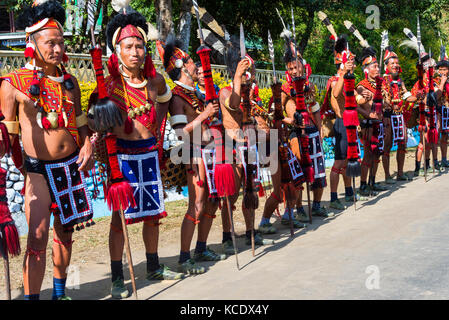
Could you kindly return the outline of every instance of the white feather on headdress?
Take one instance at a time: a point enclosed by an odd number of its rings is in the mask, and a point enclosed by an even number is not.
[[[381,50],[385,50],[389,45],[388,30],[384,30],[381,34]]]
[[[148,22],[147,24],[148,26],[148,40],[155,41],[155,40],[159,40],[160,35],[158,31],[152,24]]]
[[[418,41],[417,37],[416,37],[410,29],[406,28],[403,29],[404,34],[411,40],[404,40],[399,46],[404,45],[414,49],[415,50],[419,53],[419,51],[423,52],[425,52],[425,51],[424,47],[421,42],[420,50],[419,50]]]
[[[129,7],[129,2],[130,4],[131,0],[112,0],[111,3],[112,8],[117,12],[121,12],[120,11]]]

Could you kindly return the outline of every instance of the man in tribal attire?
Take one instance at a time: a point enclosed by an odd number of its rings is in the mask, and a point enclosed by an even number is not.
[[[286,195],[287,189],[283,186],[282,177],[282,168],[281,163],[278,163],[276,172],[271,175],[273,191],[265,203],[264,210],[259,226],[259,232],[266,234],[271,234],[276,232],[276,228],[270,223],[270,219],[273,213],[283,201],[285,203],[286,209],[281,219],[281,224],[286,225],[290,225],[290,213],[292,218],[294,228],[303,228],[306,226],[299,221],[292,211],[299,201],[298,212],[301,218],[301,213],[305,213],[300,200],[294,201],[300,197],[301,190],[303,189],[302,184],[305,180],[303,172],[298,159],[300,159],[300,149],[296,132],[289,130],[291,134],[287,135],[286,139],[291,139],[288,145],[288,162],[296,163],[297,170],[290,171],[294,183],[295,189],[290,188],[290,192],[295,193],[289,196]],[[291,79],[303,73],[303,61],[298,54],[298,63],[296,63],[295,55],[288,44],[284,56],[284,62],[287,68],[287,82],[282,85],[281,90],[281,102],[283,111],[286,115],[281,121],[286,125],[295,125],[294,114],[296,110],[296,106],[295,93]],[[319,104],[317,109],[314,103],[314,112],[319,111]],[[322,158],[322,168],[324,171],[324,158]],[[309,141],[313,146],[314,144],[310,139]],[[322,188],[319,195],[321,199]],[[278,131],[278,135],[283,134]],[[292,170],[289,165],[288,170]],[[324,185],[325,183],[325,174],[324,176]],[[281,140],[278,144],[282,144]],[[317,146],[321,147],[321,143]],[[293,198],[292,202],[289,198]],[[307,216],[307,222],[309,221]]]
[[[364,196],[369,196],[374,192],[387,190],[388,189],[374,182],[378,166],[384,145],[384,137],[382,119],[382,113],[376,113],[375,107],[373,99],[376,91],[376,77],[380,77],[379,66],[376,58],[376,54],[373,48],[369,47],[364,49],[362,55],[362,68],[365,75],[365,79],[359,82],[356,87],[356,99],[358,106],[358,112],[362,118],[360,121],[361,131],[360,139],[363,145],[364,154],[362,162],[361,177],[360,194]],[[369,183],[366,182],[369,173]]]
[[[344,37],[340,37],[336,42],[334,49],[335,65],[338,73],[330,79],[330,83],[328,91],[325,96],[330,95],[330,104],[335,115],[336,119],[333,128],[335,135],[335,160],[330,175],[330,189],[331,199],[329,207],[338,210],[344,210],[344,206],[338,198],[337,192],[340,173],[343,177],[345,188],[345,202],[354,202],[354,191],[351,185],[351,179],[346,175],[347,157],[347,151],[348,145],[346,129],[343,123],[343,113],[345,109],[344,81],[343,77],[348,72],[352,72],[355,68],[355,55],[350,52],[347,55],[347,61],[343,64],[343,54],[347,49],[347,41]],[[357,193],[356,200],[362,200]]]
[[[143,221],[142,236],[145,246],[147,265],[147,280],[175,280],[183,277],[183,273],[175,273],[159,262],[158,252],[159,220],[166,216],[160,170],[160,157],[164,133],[166,111],[171,97],[171,91],[161,74],[156,73],[150,55],[146,48],[148,26],[145,18],[139,12],[132,12],[128,14],[121,13],[117,15],[107,24],[107,44],[113,52],[108,63],[110,76],[105,79],[106,88],[111,100],[116,104],[124,121],[122,125],[113,128],[112,136],[108,136],[116,146],[116,150],[108,150],[110,164],[118,160],[122,176],[130,183],[134,193],[135,206],[131,206],[124,212],[127,225]],[[120,299],[128,297],[130,293],[124,284],[122,258],[124,246],[124,239],[120,215],[119,211],[113,211],[111,220],[109,238],[109,248],[111,260],[112,285],[111,292],[113,298]],[[111,180],[114,173],[111,165],[109,170]],[[114,160],[116,153],[118,159]]]
[[[231,85],[220,90],[219,98],[223,124],[225,131],[225,141],[232,139],[235,146],[233,152],[237,161],[232,164],[234,171],[236,191],[234,195],[230,197],[231,206],[235,209],[234,205],[238,198],[240,188],[251,182],[246,181],[246,164],[243,158],[244,149],[249,147],[245,142],[242,132],[243,127],[242,84],[249,82],[251,87],[249,95],[250,99],[255,97],[254,91],[255,69],[254,63],[249,56],[239,61],[239,55],[238,44],[234,44],[227,50],[227,64],[230,75],[233,80]],[[223,228],[223,237],[222,241],[224,252],[228,255],[234,254],[227,203],[223,203],[221,212]],[[254,227],[253,221],[255,212],[242,206],[246,229],[246,245],[251,244],[251,234]],[[261,134],[265,134],[267,142],[269,133],[269,129],[264,119],[259,116],[254,116],[257,122],[258,132],[258,141]],[[273,242],[262,238],[260,234],[254,230],[254,239],[256,245],[270,244]],[[258,152],[254,145],[251,145],[247,152],[255,151],[257,158]],[[257,167],[257,175],[259,174],[259,164],[256,159],[256,163],[251,163]],[[251,196],[257,196],[254,189]],[[247,78],[249,68],[251,76]],[[254,179],[258,180],[259,176],[255,176]],[[263,188],[262,187],[259,181],[259,188]]]
[[[430,166],[430,153],[432,152],[434,163],[434,168],[439,170],[439,164],[437,158],[437,144],[433,143],[428,143],[430,122],[431,117],[427,103],[427,95],[429,92],[429,87],[428,70],[431,65],[436,66],[435,62],[427,53],[423,52],[421,54],[421,61],[423,65],[424,74],[423,75],[423,80],[424,90],[419,90],[419,81],[416,82],[411,91],[412,96],[416,99],[416,105],[423,101],[425,105],[426,122],[427,130],[426,135],[425,162],[426,170],[429,170]],[[421,161],[424,147],[423,142],[423,132],[420,132],[420,138],[416,153],[415,167],[414,176],[423,176],[425,172],[423,168],[421,168]],[[437,81],[433,77],[433,86],[437,97],[441,96]],[[436,107],[434,111],[435,126],[437,126]]]
[[[164,51],[164,66],[167,73],[176,85],[173,90],[173,97],[170,104],[170,123],[184,143],[183,151],[189,153],[189,161],[185,163],[187,174],[189,201],[188,209],[181,226],[181,247],[179,261],[179,271],[188,274],[200,274],[206,271],[204,267],[198,265],[195,261],[215,261],[224,260],[227,256],[217,254],[205,246],[218,205],[218,198],[214,180],[215,156],[215,146],[209,128],[209,124],[219,110],[218,103],[210,103],[206,105],[194,87],[195,83],[198,79],[198,69],[191,57],[180,49],[182,42],[172,39],[167,41]],[[191,259],[190,252],[191,241],[197,224],[198,224],[198,239],[196,245],[194,259]]]
[[[327,185],[325,170],[325,166],[324,155],[322,147],[320,107],[319,103],[315,99],[315,87],[307,81],[305,87],[304,93],[306,106],[311,120],[310,125],[305,128],[307,134],[309,138],[309,151],[314,171],[314,181],[311,186],[313,194],[312,215],[324,217],[329,217],[334,214],[327,212],[326,208],[321,206],[321,201],[324,189]],[[298,59],[300,63],[297,64],[294,58],[293,50],[287,50],[284,56],[284,60],[287,70],[287,80],[282,87],[282,102],[285,107],[288,118],[293,119],[296,111],[296,101],[295,99],[296,93],[294,89],[292,79],[304,72],[308,79],[311,73],[310,67],[301,56],[298,50]],[[309,218],[302,205],[302,190],[305,188],[300,188],[296,204],[298,221],[305,222],[309,222]],[[297,130],[292,130],[290,137],[290,141],[293,152],[299,160],[302,152],[299,147],[299,136]],[[301,70],[296,70],[298,65]]]
[[[438,105],[437,109],[439,134],[441,134],[440,143],[442,158],[440,166],[443,168],[445,167],[449,167],[449,163],[447,160],[447,141],[449,129],[449,83],[447,82],[448,78],[449,68],[449,62],[445,56],[440,58],[440,60],[437,64],[436,68],[438,72],[439,76],[436,80],[441,95],[438,100]]]
[[[390,162],[390,151],[393,145],[398,145],[396,156],[398,166],[397,181],[404,181],[408,180],[403,171],[404,166],[407,142],[407,133],[406,122],[404,118],[404,111],[407,104],[417,100],[406,88],[404,83],[400,77],[402,70],[399,63],[398,57],[393,51],[393,47],[389,46],[386,50],[384,57],[384,67],[385,69],[383,89],[383,102],[384,106],[383,119],[384,131],[385,135],[384,142],[384,150],[382,159],[385,175],[385,182],[388,184],[394,184],[395,182],[391,177],[389,168]]]
[[[61,61],[67,61],[63,36],[65,19],[65,11],[58,1],[35,2],[31,8],[25,8],[19,20],[26,33],[27,48],[24,55],[32,59],[24,67],[0,78],[0,107],[5,118],[4,122],[8,128],[13,147],[13,159],[16,166],[25,177],[25,211],[29,228],[26,251],[23,264],[24,292],[24,300],[38,300],[46,266],[46,252],[51,214],[54,213],[53,236],[53,299],[71,300],[65,294],[65,285],[72,252],[72,234],[74,227],[78,230],[90,225],[93,216],[91,199],[86,186],[83,172],[93,168],[92,148],[88,134],[87,117],[81,110],[80,91],[76,78],[66,73]],[[23,163],[21,147],[19,143],[19,132],[22,139],[25,158]]]

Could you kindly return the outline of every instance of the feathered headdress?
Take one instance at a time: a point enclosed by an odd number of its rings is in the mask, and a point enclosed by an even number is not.
[[[146,46],[148,41],[148,34],[149,26],[144,16],[128,7],[127,7],[130,1],[126,0],[122,0],[120,1],[113,1],[114,11],[123,12],[118,14],[107,24],[106,34],[108,47],[114,52],[108,60],[108,68],[111,75],[115,77],[119,75],[118,65],[123,62],[121,58],[119,42],[128,37],[136,37],[142,40]],[[153,78],[157,74],[148,48],[146,47],[146,54],[144,66],[144,78]],[[154,31],[154,27],[151,28],[151,38],[158,37],[158,33]]]
[[[361,63],[363,71],[364,71],[365,77],[366,79],[368,76],[368,71],[366,68],[370,65],[378,62],[376,56],[377,54],[374,48],[372,47],[365,47],[362,52]]]
[[[24,53],[25,57],[33,59],[36,57],[36,42],[33,36],[34,33],[46,29],[57,29],[62,33],[64,32],[63,27],[66,17],[65,10],[58,1],[52,0],[42,0],[34,2],[31,7],[26,7],[18,19],[18,28],[25,29],[26,35],[26,40],[27,44]],[[31,95],[38,96],[40,93],[40,82],[37,70],[35,67],[29,91]],[[64,80],[64,85],[67,90],[72,90],[74,85],[70,75],[66,71],[63,65],[60,65]],[[68,58],[64,51],[63,55],[62,62],[67,62]]]
[[[437,69],[441,67],[444,67],[449,68],[449,61],[446,53],[446,49],[445,45],[441,44],[440,49],[440,53],[439,60],[436,66]]]
[[[181,49],[180,49],[183,45],[182,41],[176,38],[173,34],[169,34],[164,48],[163,59],[163,63],[165,70],[172,80],[178,80],[181,70],[184,65],[190,58],[188,54]]]

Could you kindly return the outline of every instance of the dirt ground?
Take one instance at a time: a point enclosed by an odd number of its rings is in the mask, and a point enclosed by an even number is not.
[[[109,233],[110,217],[102,217],[95,220],[96,224],[80,232],[75,232],[73,238],[75,241],[73,245],[72,264],[83,265],[93,262],[100,262],[105,263],[106,268],[109,264],[109,260],[108,237]],[[163,219],[160,228],[159,246],[175,243],[180,241],[180,228],[182,220],[187,208],[187,200],[166,203],[166,210],[169,216]],[[19,289],[23,288],[22,267],[24,254],[26,246],[27,236],[21,237],[21,244],[22,252],[20,256],[10,259],[11,289]],[[132,252],[139,252],[144,250],[144,246],[141,237],[141,224],[129,225],[128,228]],[[241,203],[242,197],[240,197],[236,205],[237,209],[235,213],[235,227],[237,235],[243,235],[245,231],[245,226],[241,209]],[[406,155],[404,171],[410,178],[413,177],[413,171],[415,167],[415,149],[410,149]],[[45,279],[51,279],[53,271],[51,257],[51,247],[53,242],[49,240],[47,248],[46,270]],[[220,211],[217,215],[210,233],[217,234],[222,234]],[[397,165],[396,160],[396,153],[390,153],[390,171],[395,178],[396,176]],[[266,197],[261,197],[255,220],[257,226],[260,220],[265,202]],[[328,186],[324,191],[322,205],[328,208],[330,196],[330,190]],[[381,164],[376,177],[376,181],[382,183],[385,179],[383,167]],[[5,289],[4,273],[2,269],[0,272],[0,292]],[[339,185],[339,197],[344,196],[344,187],[341,179]],[[307,211],[307,198],[305,193],[303,193],[303,203]],[[360,184],[360,178],[356,178],[356,183],[357,189]],[[270,195],[270,185],[266,190],[266,196]],[[284,209],[282,203],[279,208],[282,215]],[[428,178],[432,178],[432,170],[431,168]],[[329,176],[330,167],[327,171],[327,179]],[[192,248],[195,243],[195,237],[192,242]],[[53,239],[51,231],[49,239]]]

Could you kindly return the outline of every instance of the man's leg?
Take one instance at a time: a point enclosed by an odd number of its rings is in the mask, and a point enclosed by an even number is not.
[[[29,229],[27,243],[27,249],[25,253],[23,267],[23,280],[25,300],[29,300],[34,299],[38,300],[45,271],[46,263],[46,248],[48,240],[48,233],[50,221],[50,206],[52,202],[45,177],[43,175],[34,173],[28,173],[26,178],[25,207],[26,216]]]
[[[113,298],[118,299],[127,298],[130,294],[130,293],[124,284],[124,279],[122,258],[123,254],[124,246],[124,239],[121,220],[119,212],[115,211],[112,213],[109,234],[109,248],[111,263],[111,279],[112,283],[111,294]]]
[[[198,274],[203,273],[206,271],[204,267],[197,266],[191,258],[190,251],[191,243],[196,225],[199,221],[200,217],[202,217],[204,212],[207,194],[207,185],[204,166],[201,164],[193,166],[197,169],[192,174],[187,173],[187,177],[189,196],[189,204],[188,209],[181,226],[181,246],[180,255],[178,263],[178,271],[189,274]]]
[[[393,184],[396,182],[391,178],[390,173],[390,151],[392,147],[393,140],[392,135],[392,131],[391,120],[389,117],[385,117],[383,121],[384,127],[384,151],[382,156],[382,160],[385,174],[385,182],[388,184]]]
[[[218,203],[216,202],[206,201],[204,213],[200,218],[200,222],[198,225],[198,234],[194,257],[195,261],[217,261],[226,259],[226,254],[218,254],[213,251],[207,247],[207,241],[212,225],[213,221],[216,216],[215,214],[218,208]]]
[[[259,231],[266,234],[271,234],[276,232],[276,230],[269,221],[274,211],[278,208],[280,203],[282,203],[282,195],[283,193],[281,189],[281,169],[278,165],[278,170],[271,176],[272,180],[273,190],[271,194],[265,202],[263,214],[259,226]]]
[[[227,203],[226,198],[223,198],[221,211],[222,221],[223,234],[222,243],[224,251],[226,255],[234,255],[234,249],[232,240],[231,225]],[[238,198],[241,186],[241,183],[243,175],[243,165],[233,164],[234,178],[236,189],[235,194],[229,197],[229,201],[231,206],[231,215],[235,209],[235,203]]]
[[[371,192],[370,188],[371,184],[368,183],[368,175],[373,173],[372,172],[374,163],[373,162],[374,156],[370,150],[368,149],[370,148],[364,148],[364,152],[363,159],[361,163],[361,170],[360,187],[359,191],[361,195],[365,196],[369,196]],[[365,142],[364,146],[367,145]],[[371,174],[370,177],[371,179]]]
[[[71,256],[72,250],[72,232],[64,232],[59,216],[56,216],[54,220],[54,227],[53,231],[54,235],[53,242],[53,263],[54,267],[53,290],[52,300],[69,298],[65,296],[65,287],[67,276],[68,267],[70,263]]]
[[[330,207],[339,210],[343,210],[344,208],[343,203],[342,205],[340,201],[338,198],[338,194],[337,194],[339,179],[346,161],[347,160],[335,160],[330,175],[330,192],[331,196]]]
[[[442,131],[441,136],[440,145],[442,157],[442,166],[447,167],[449,167],[449,164],[447,160],[447,140],[448,136],[446,132]]]

